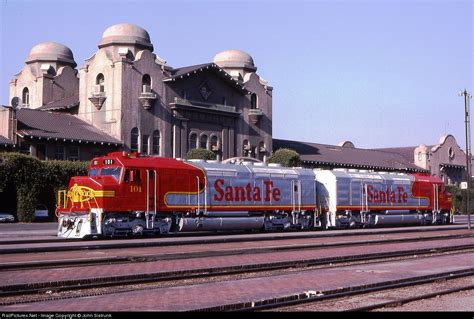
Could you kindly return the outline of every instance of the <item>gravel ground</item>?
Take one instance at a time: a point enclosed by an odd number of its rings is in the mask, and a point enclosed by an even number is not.
[[[408,312],[408,311],[415,312],[419,311],[442,312],[474,312],[474,290],[470,290],[466,291],[463,291],[447,295],[438,296],[438,297],[429,299],[412,302],[397,307],[389,308],[385,308],[377,311],[388,311],[393,312],[397,311]]]
[[[371,293],[339,298],[331,300],[298,305],[299,306],[287,307],[269,311],[306,311],[327,312],[350,311],[356,308],[364,307],[387,302],[393,302],[405,298],[409,298],[441,291],[474,285],[474,276],[469,277],[453,279],[446,281],[440,281],[427,284]],[[409,312],[432,311],[442,312],[449,311],[463,311],[470,312],[474,311],[474,290],[468,290],[446,295],[436,296],[438,297],[408,303],[401,305],[395,305],[377,309],[372,311],[396,312],[395,311]]]

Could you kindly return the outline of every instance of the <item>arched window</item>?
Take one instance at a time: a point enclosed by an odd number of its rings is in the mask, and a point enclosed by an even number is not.
[[[131,134],[130,151],[133,152],[138,152],[138,148],[139,132],[138,127],[137,129],[136,127],[131,130]]]
[[[257,101],[257,96],[254,92],[251,96],[251,109],[256,109],[258,108]]]
[[[142,92],[151,92],[151,79],[150,75],[146,74],[142,76]]]
[[[448,151],[448,155],[451,160],[454,159],[455,155],[454,151],[452,147],[449,147]]]
[[[22,102],[23,106],[24,106],[28,107],[29,105],[29,91],[27,87],[26,86],[23,90],[22,95]]]
[[[200,142],[199,144],[200,148],[205,149],[207,149],[207,145],[208,139],[207,135],[203,134],[203,136],[202,134],[200,138]]]
[[[104,92],[104,88],[105,80],[104,75],[101,73],[99,73],[96,78],[96,83],[98,92]]]
[[[214,151],[218,151],[218,137],[214,135],[212,136],[211,137],[210,142],[211,150]]]
[[[157,130],[156,129],[153,133],[152,140],[152,154],[155,155],[160,155],[160,132]]]
[[[197,148],[197,134],[195,133],[191,133],[189,137],[189,142],[188,149],[193,149]]]

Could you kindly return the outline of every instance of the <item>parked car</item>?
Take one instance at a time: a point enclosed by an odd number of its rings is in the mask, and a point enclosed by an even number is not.
[[[14,222],[15,220],[14,216],[12,214],[8,213],[1,212],[0,215],[0,223],[5,223]]]

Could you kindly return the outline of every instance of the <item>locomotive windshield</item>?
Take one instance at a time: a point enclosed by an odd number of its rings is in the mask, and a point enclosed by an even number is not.
[[[105,167],[107,168],[102,168],[100,171],[100,176],[112,176],[118,181],[120,177],[121,169],[121,167]]]
[[[99,172],[99,168],[90,168],[88,174],[88,176],[92,177],[101,176],[111,176],[115,178],[118,181],[120,177],[121,171],[121,167],[107,167],[105,168],[101,168]]]
[[[88,176],[93,177],[97,176],[99,171],[99,169],[97,168],[93,168],[89,169],[89,171]]]

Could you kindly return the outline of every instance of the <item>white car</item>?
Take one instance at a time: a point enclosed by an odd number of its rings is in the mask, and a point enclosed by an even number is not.
[[[0,222],[4,222],[6,223],[10,222],[14,222],[14,219],[15,220],[13,215],[9,213],[0,213]]]

